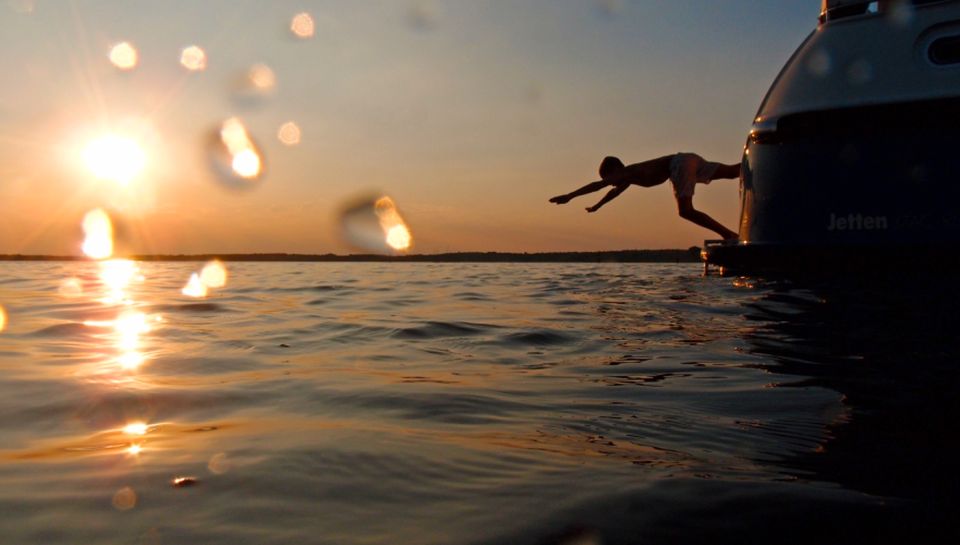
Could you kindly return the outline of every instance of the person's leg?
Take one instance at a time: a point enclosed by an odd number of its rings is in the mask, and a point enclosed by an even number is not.
[[[554,197],[548,201],[559,204],[564,204],[576,197],[595,192],[606,187],[611,184],[605,181],[601,180],[586,185],[572,192]]]
[[[726,240],[733,240],[738,238],[738,234],[732,230],[728,229],[708,215],[702,212],[695,210],[692,204],[692,197],[686,196],[683,197],[679,196],[677,198],[679,214],[681,217],[698,225],[713,231]]]

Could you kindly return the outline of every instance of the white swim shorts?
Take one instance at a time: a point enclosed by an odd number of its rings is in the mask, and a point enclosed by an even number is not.
[[[693,197],[696,183],[709,184],[712,178],[720,164],[715,162],[708,162],[698,155],[693,153],[677,153],[671,161],[669,167],[670,177],[676,197]]]

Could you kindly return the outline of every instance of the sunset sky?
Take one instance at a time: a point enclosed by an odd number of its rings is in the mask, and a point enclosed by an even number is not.
[[[714,235],[679,218],[669,184],[650,189],[633,188],[595,215],[584,212],[602,193],[555,207],[546,199],[594,180],[600,159],[609,153],[634,162],[678,151],[695,151],[717,162],[737,162],[753,115],[770,83],[794,49],[816,25],[818,0],[576,0],[186,1],[0,0],[0,61],[5,73],[0,91],[0,253],[78,254],[84,213],[99,206],[113,215],[124,248],[135,253],[352,252],[340,236],[339,212],[349,201],[375,193],[392,196],[413,232],[416,253],[455,251],[553,251],[688,247]],[[265,171],[259,180],[240,183],[213,168],[211,141],[226,119],[238,117],[260,149]],[[143,167],[126,185],[96,177],[83,150],[106,133],[132,138],[143,151]],[[740,208],[735,180],[698,187],[695,205],[733,228]],[[247,70],[261,63],[275,74],[276,86],[261,94],[244,87]],[[135,69],[122,71],[110,63],[110,47],[127,40],[140,54]],[[182,49],[193,44],[206,51],[206,70],[191,72],[179,64]],[[313,37],[300,40],[289,31],[292,16],[309,12],[316,28]],[[300,145],[286,146],[276,138],[279,127],[290,120],[302,129]]]

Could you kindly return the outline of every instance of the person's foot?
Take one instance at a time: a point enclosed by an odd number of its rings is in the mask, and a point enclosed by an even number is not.
[[[571,200],[571,198],[565,195],[562,195],[551,198],[549,201],[550,202],[558,204],[565,204]]]

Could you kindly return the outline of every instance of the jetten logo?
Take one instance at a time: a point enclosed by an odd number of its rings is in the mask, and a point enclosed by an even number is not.
[[[888,229],[888,221],[886,216],[872,216],[852,213],[845,216],[838,216],[834,213],[831,213],[827,229],[829,231],[848,231],[871,230],[884,230]]]

